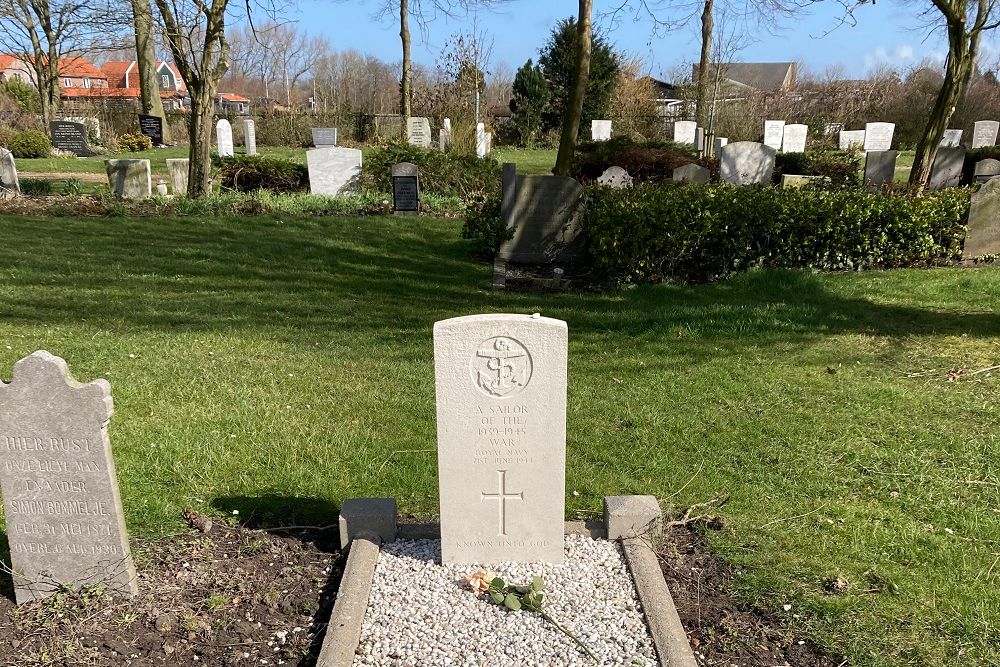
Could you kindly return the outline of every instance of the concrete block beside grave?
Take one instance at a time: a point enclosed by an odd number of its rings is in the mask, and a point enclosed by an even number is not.
[[[662,525],[662,512],[655,496],[647,495],[631,495],[627,496],[609,496],[604,498],[604,517],[608,540],[626,539],[643,536],[655,536],[660,532]]]
[[[189,158],[177,158],[175,159],[166,159],[166,164],[170,180],[171,190],[174,195],[185,195],[188,188]]]
[[[137,200],[150,198],[152,193],[150,160],[142,159],[105,160],[106,170],[110,187],[114,195],[123,199]]]
[[[339,516],[339,527],[341,548],[346,549],[353,539],[361,533],[370,533],[379,537],[382,543],[390,543],[395,541],[397,530],[397,506],[395,498],[356,498],[344,500]]]

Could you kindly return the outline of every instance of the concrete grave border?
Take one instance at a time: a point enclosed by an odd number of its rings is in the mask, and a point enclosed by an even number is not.
[[[698,665],[681,622],[649,537],[662,523],[662,514],[654,496],[611,496],[604,499],[604,521],[565,521],[565,534],[586,536],[595,539],[613,538],[620,541],[657,654],[661,667],[694,667]],[[350,508],[349,516],[340,518],[341,535],[352,535],[348,557],[316,667],[351,667],[359,644],[381,544],[399,539],[440,539],[439,524],[396,524],[396,501],[386,498],[345,499],[344,505]],[[396,526],[395,538],[383,540],[387,526]]]

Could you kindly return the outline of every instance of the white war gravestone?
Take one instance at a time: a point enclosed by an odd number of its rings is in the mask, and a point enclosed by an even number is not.
[[[319,195],[336,196],[343,191],[351,190],[361,173],[362,165],[362,150],[338,147],[324,147],[307,150],[306,154],[311,194]]]
[[[673,131],[673,139],[674,143],[691,145],[695,144],[697,124],[695,121],[675,121]]]
[[[435,323],[434,334],[442,552],[442,563],[563,562],[565,487],[567,367],[567,325],[563,321],[534,315],[490,314],[455,318]]]
[[[217,149],[219,157],[233,157],[234,153],[233,138],[233,134],[231,125],[227,119],[221,119],[217,122],[216,131]]]
[[[865,130],[841,130],[839,133],[839,150],[849,150],[856,147],[863,148],[865,141]]]
[[[983,147],[994,146],[996,143],[998,132],[1000,129],[1000,122],[988,120],[976,121],[974,125],[971,148],[975,149]]]
[[[719,153],[720,169],[720,177],[722,181],[739,185],[762,184],[770,184],[773,176],[776,152],[774,148],[754,142],[734,142],[726,145]]]
[[[476,155],[480,158],[484,158],[488,152],[485,125],[479,122],[476,126],[475,136],[476,148]]]
[[[895,127],[894,123],[880,122],[867,123],[865,127],[865,141],[863,147],[864,151],[887,151],[891,149],[891,146]]]
[[[785,120],[765,120],[764,127],[764,133],[763,144],[776,150],[781,150],[784,134]]]
[[[610,140],[612,133],[612,120],[592,120],[591,127],[591,140],[595,142]]]
[[[107,429],[113,410],[110,384],[102,379],[82,385],[71,378],[65,360],[40,350],[14,364],[11,384],[0,383],[0,478],[17,604],[43,598],[56,592],[63,586],[103,585],[128,595],[137,593],[136,575],[131,558]]]
[[[805,152],[808,130],[808,126],[804,124],[785,124],[783,132],[783,137],[781,149],[783,153],[798,153]]]

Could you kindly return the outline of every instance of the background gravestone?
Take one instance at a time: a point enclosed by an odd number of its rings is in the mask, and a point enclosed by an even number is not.
[[[13,155],[8,149],[0,147],[0,199],[4,199],[16,197],[20,194],[19,180]]]
[[[673,142],[680,144],[694,145],[697,125],[695,121],[682,121],[674,121],[673,134]]]
[[[722,147],[726,146],[728,143],[728,138],[724,137],[717,137],[714,141],[714,152],[717,156]]]
[[[147,199],[151,197],[151,169],[150,160],[144,159],[105,160],[106,170],[110,187],[114,195],[120,198],[134,200]]]
[[[782,146],[784,133],[785,120],[765,120],[764,127],[764,137],[763,144],[776,150],[780,150]]]
[[[432,143],[431,126],[428,118],[424,117],[412,117],[408,119],[407,132],[408,142],[412,145],[424,148],[430,148]]]
[[[961,139],[964,132],[960,129],[945,129],[939,145],[941,147],[959,147],[961,144]]]
[[[633,179],[626,170],[618,166],[611,166],[603,172],[601,176],[597,179],[597,183],[600,185],[617,189],[628,187],[633,184]]]
[[[993,177],[1000,175],[1000,160],[988,158],[983,160],[976,162],[974,170],[974,181],[977,183],[984,183]]]
[[[333,147],[337,146],[338,138],[338,128],[312,128],[311,130],[313,145],[318,148],[321,147]]]
[[[455,318],[435,323],[434,336],[442,563],[563,562],[564,549],[567,365],[567,327],[564,321],[531,315],[492,314]]]
[[[41,350],[15,363],[11,384],[0,383],[0,478],[17,604],[40,599],[57,592],[62,584],[76,589],[84,585],[102,584],[130,596],[137,592],[136,575],[130,554],[116,475],[107,429],[113,410],[110,386],[104,379],[81,385],[70,376],[65,361]]]
[[[963,259],[971,259],[987,255],[1000,255],[1000,178],[992,178],[972,194],[969,215],[968,229],[963,248]]]
[[[479,122],[476,126],[475,140],[476,144],[476,154],[478,158],[483,158],[487,155],[487,151],[485,125]]]
[[[143,114],[138,114],[140,133],[149,138],[154,146],[158,146],[163,145],[163,120],[161,117]]]
[[[83,123],[67,121],[52,121],[49,126],[51,139],[53,147],[60,150],[71,152],[78,156],[89,157],[94,155],[89,145],[87,126]]]
[[[247,118],[243,120],[245,154],[249,156],[253,156],[257,155],[256,137],[255,128],[255,120]]]
[[[311,194],[335,196],[354,187],[361,172],[362,162],[362,151],[355,149],[336,147],[313,148],[306,152]]]
[[[672,180],[676,182],[686,182],[698,184],[707,184],[710,179],[710,170],[695,163],[690,163],[674,169],[672,173]]]
[[[219,157],[234,157],[234,149],[232,128],[230,122],[225,119],[220,119],[217,123],[216,129],[217,147]]]
[[[863,148],[866,151],[890,151],[892,143],[895,125],[894,123],[878,122],[873,123],[867,123],[865,129],[865,140]]]
[[[879,186],[893,182],[895,177],[895,169],[897,157],[899,152],[895,150],[888,150],[886,151],[873,151],[867,152],[865,157],[864,182],[865,186]]]
[[[591,140],[595,142],[600,141],[606,141],[610,139],[612,134],[612,120],[592,120],[591,125]]]
[[[411,163],[404,162],[393,165],[391,173],[393,192],[393,209],[395,213],[419,213],[419,176],[417,166]]]
[[[784,129],[781,151],[785,153],[798,153],[805,152],[808,130],[808,126],[804,124],[785,124]]]
[[[739,185],[760,184],[768,184],[772,181],[776,152],[774,148],[754,142],[732,142],[721,149],[719,158],[720,162],[720,176],[723,181]]]
[[[579,221],[583,189],[579,182],[570,177],[539,175],[517,175],[515,179],[513,202],[510,210],[504,209],[502,216],[514,230],[512,238],[504,242],[499,251],[498,258],[510,262],[540,264],[571,260],[574,253],[574,243],[579,233]]]
[[[928,190],[933,191],[949,187],[957,187],[960,182],[964,166],[966,151],[965,147],[939,147],[932,165],[930,177],[928,184]]]
[[[178,195],[182,195],[186,194],[188,186],[189,158],[175,158],[166,160],[166,164],[173,194]]]
[[[973,137],[971,147],[973,149],[984,147],[993,146],[996,144],[997,136],[1000,129],[1000,122],[989,120],[984,121],[978,121],[974,123]]]
[[[849,150],[853,148],[863,148],[865,141],[865,130],[851,130],[853,131],[842,130],[839,134],[839,141],[838,145],[840,150]]]

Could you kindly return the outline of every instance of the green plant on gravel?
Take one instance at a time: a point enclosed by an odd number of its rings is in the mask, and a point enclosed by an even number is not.
[[[128,133],[117,136],[117,146],[120,151],[132,153],[150,151],[153,147],[152,140],[147,136],[140,133]]]
[[[217,594],[211,596],[205,600],[205,606],[210,611],[216,611],[227,604],[227,598],[223,595]]]
[[[76,178],[70,178],[65,181],[61,190],[61,194],[65,196],[77,196],[82,193],[83,185],[80,179]]]

